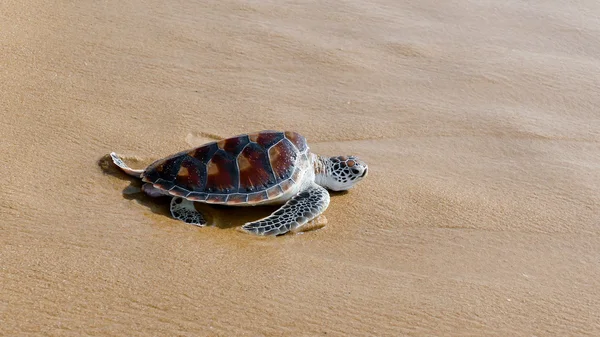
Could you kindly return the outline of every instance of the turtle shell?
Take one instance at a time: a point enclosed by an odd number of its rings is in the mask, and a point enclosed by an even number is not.
[[[161,159],[148,166],[142,175],[144,181],[153,183],[155,187],[167,191],[172,195],[184,197],[189,200],[220,204],[256,204],[275,199],[290,190],[298,180],[302,170],[307,168],[309,148],[304,137],[294,132],[263,131],[255,133],[241,135],[208,144]]]

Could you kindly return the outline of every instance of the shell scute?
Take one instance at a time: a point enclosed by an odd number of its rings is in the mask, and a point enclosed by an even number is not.
[[[301,172],[301,169],[297,168],[295,168],[295,169],[292,175],[291,174],[291,179],[295,182],[299,181]]]
[[[246,194],[236,193],[238,194],[233,194],[229,195],[229,197],[227,201],[227,203],[233,205],[237,204],[246,203],[247,201],[248,195]]]
[[[265,131],[249,135],[250,139],[254,142],[260,145],[264,148],[267,149],[274,145],[283,139],[285,135],[283,132],[269,131]]]
[[[219,149],[219,148],[216,142],[211,142],[213,143],[206,144],[200,147],[196,148],[192,150],[187,153],[190,157],[197,159],[200,163],[202,163],[206,164]]]
[[[261,191],[263,192],[253,193],[248,195],[248,197],[247,201],[251,203],[255,202],[259,202],[264,200],[268,200],[268,195],[266,191]]]
[[[294,183],[290,180],[285,180],[279,184],[283,191],[286,191],[292,188]]]
[[[257,144],[250,144],[239,154],[237,161],[239,172],[239,192],[243,193],[250,190],[270,186],[274,183],[274,176],[272,171],[267,153]]]
[[[281,181],[289,178],[293,170],[293,166],[296,160],[297,153],[294,147],[291,142],[287,140],[283,140],[270,148],[269,151],[269,157],[270,163],[274,173],[277,180]]]
[[[276,198],[283,194],[284,192],[281,187],[280,185],[276,185],[270,188],[266,191],[269,199],[271,200]]]
[[[285,133],[285,137],[301,152],[302,152],[306,151],[308,147],[306,141],[305,137],[295,132],[290,131],[286,131]]]
[[[228,195],[226,194],[208,194],[207,198],[206,198],[205,202],[210,203],[225,203],[227,200]]]
[[[207,197],[207,195],[206,193],[198,192],[192,192],[186,197],[188,200],[195,201],[205,201]]]
[[[173,183],[173,182],[166,181],[161,179],[158,179],[156,183],[153,184],[154,187],[164,190],[169,190],[175,186]]]
[[[238,190],[238,174],[237,166],[235,162],[236,159],[221,150],[216,152],[206,165],[207,175],[205,191],[211,193],[230,193]]]
[[[236,156],[243,150],[246,145],[250,143],[250,138],[246,135],[242,135],[235,137],[231,138],[222,140],[217,142],[217,146],[224,151],[234,156]]]
[[[206,183],[206,169],[204,165],[197,165],[197,161],[190,157],[186,157],[180,164],[179,170],[175,179],[177,186],[181,187],[189,191],[193,191],[202,190]]]
[[[166,182],[173,182],[175,179],[179,171],[181,162],[186,158],[180,155],[173,155],[173,156],[162,159],[154,162],[144,171],[143,176],[144,181],[156,183],[160,183],[160,180],[164,180]]]
[[[184,197],[188,195],[190,193],[189,190],[187,190],[178,186],[173,186],[169,191],[169,192],[171,195]]]

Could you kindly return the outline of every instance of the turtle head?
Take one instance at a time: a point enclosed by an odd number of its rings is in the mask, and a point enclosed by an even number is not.
[[[321,167],[317,167],[316,172],[316,182],[321,185],[333,191],[342,191],[350,189],[358,182],[367,176],[368,170],[367,164],[354,156],[339,156],[335,157],[320,157],[319,163]]]

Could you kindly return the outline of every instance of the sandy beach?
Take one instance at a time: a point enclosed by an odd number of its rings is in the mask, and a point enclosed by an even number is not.
[[[7,1],[0,2],[0,142],[2,187],[0,197],[0,336],[600,336],[600,22],[598,1],[358,1],[137,1]],[[164,156],[220,138],[266,129],[299,131],[307,138],[313,152],[324,155],[357,155],[369,164],[369,176],[350,192],[333,194],[323,230],[263,239],[239,231],[239,225],[273,212],[273,207],[235,208],[199,206],[216,225],[201,229],[170,218],[168,201],[128,192],[140,183],[121,174],[105,158],[114,150],[138,168]]]

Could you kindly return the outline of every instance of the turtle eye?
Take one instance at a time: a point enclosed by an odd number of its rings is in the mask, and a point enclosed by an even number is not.
[[[361,172],[357,169],[352,169],[352,173],[356,175],[357,175]]]

